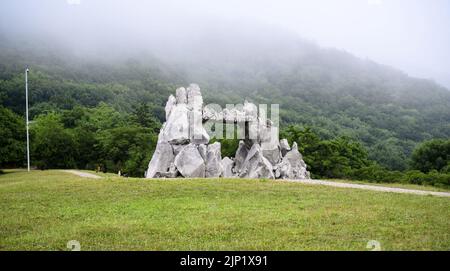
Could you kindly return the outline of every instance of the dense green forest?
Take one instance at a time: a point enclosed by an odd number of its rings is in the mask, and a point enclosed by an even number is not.
[[[345,52],[332,49],[325,49],[300,41],[290,55],[281,50],[274,51],[284,53],[263,54],[257,50],[245,55],[213,55],[203,56],[192,50],[193,57],[188,60],[170,61],[147,54],[109,59],[80,57],[63,48],[39,49],[23,46],[19,48],[10,43],[0,44],[0,109],[1,129],[0,166],[22,166],[25,160],[24,115],[25,96],[24,87],[24,68],[29,65],[29,74],[32,163],[39,168],[95,168],[99,165],[109,171],[121,170],[132,176],[142,176],[151,157],[160,125],[164,122],[164,108],[168,95],[173,94],[176,87],[195,82],[200,85],[206,103],[241,103],[245,99],[258,103],[280,104],[282,134],[291,141],[297,141],[314,177],[369,179],[376,181],[398,181],[449,184],[450,91],[430,81],[410,77],[395,69],[357,58]],[[236,142],[223,142],[224,154],[233,153]]]

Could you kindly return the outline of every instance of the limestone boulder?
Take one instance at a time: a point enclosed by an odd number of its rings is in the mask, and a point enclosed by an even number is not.
[[[222,160],[222,171],[221,176],[226,178],[230,178],[235,176],[233,173],[234,161],[228,157],[224,157]]]
[[[245,121],[256,121],[258,116],[258,111],[257,106],[253,103],[251,103],[246,100],[245,101],[243,107],[243,111],[245,115]]]
[[[207,148],[208,148],[206,144],[199,144],[197,147],[198,150],[201,156],[206,163],[207,155]]]
[[[248,139],[251,140],[256,143],[259,142],[259,126],[258,121],[250,121],[245,125],[247,125],[248,133]]]
[[[279,168],[279,164],[278,164],[273,167],[274,177],[277,179],[281,177],[281,173]]]
[[[168,172],[165,172],[157,173],[155,177],[160,178],[158,177],[165,178],[176,178],[179,174],[179,173],[174,163],[171,163],[170,167],[169,165],[169,168]]]
[[[158,141],[157,141],[158,143],[163,142],[167,142],[164,138],[164,132],[166,124],[166,122],[164,122],[161,127],[160,131],[158,135]]]
[[[196,144],[189,144],[182,149],[178,155],[174,158],[174,163],[177,169],[183,177],[198,177],[202,178],[205,177],[205,165],[204,161],[197,148]]]
[[[176,104],[176,98],[172,95],[170,95],[166,104],[165,108],[166,120],[168,120],[170,114],[173,108]]]
[[[232,108],[224,108],[222,112],[222,114],[224,121],[231,123],[234,123],[236,120],[236,110]]]
[[[288,142],[287,139],[281,139],[280,142],[280,147],[283,158],[285,156],[287,152],[291,150],[291,147],[290,147]]]
[[[223,120],[224,120],[229,123],[235,123],[233,122],[243,123],[245,122],[247,118],[244,110],[243,105],[236,105],[236,106],[224,108],[222,112]]]
[[[187,93],[187,100],[189,107],[193,110],[198,111],[201,113],[203,109],[203,99],[201,94],[200,87],[196,84],[190,84],[186,91]]]
[[[234,109],[235,121],[236,122],[244,123],[246,121],[247,117],[245,113],[242,109],[236,109],[235,111]]]
[[[263,155],[259,144],[254,144],[250,150],[239,173],[239,177],[246,178],[264,178],[273,179],[275,178],[272,165]]]
[[[179,172],[174,163],[171,163],[169,167],[169,170],[167,176],[169,178],[174,178],[178,176],[179,174]]]
[[[294,142],[290,151],[286,153],[286,154],[283,158],[281,165],[285,170],[282,170],[281,173],[282,178],[297,179],[310,179],[309,172],[307,171],[307,167],[300,152],[298,151],[298,147],[296,142]]]
[[[261,148],[263,156],[269,160],[273,166],[274,166],[280,162],[282,157],[280,146],[278,138],[278,128],[271,125],[271,122],[268,126],[264,127],[265,128],[261,130],[262,135],[261,136]]]
[[[202,115],[202,111],[194,110],[190,110],[192,111],[188,111],[189,131],[189,138],[190,142],[197,144],[208,144],[210,137],[207,132],[203,125],[202,120],[203,120]]]
[[[189,142],[189,129],[188,110],[186,104],[178,104],[173,106],[168,119],[163,130],[163,140],[172,144],[185,144]]]
[[[239,140],[239,145],[235,155],[235,158],[234,163],[235,161],[234,171],[235,173],[239,173],[245,161],[249,150],[244,141],[242,139],[240,142]]]
[[[184,145],[174,144],[172,145],[174,156],[178,155],[181,151],[183,149],[188,145]]]
[[[219,105],[213,104],[209,105],[205,105],[203,108],[203,112],[202,117],[204,120],[223,121],[223,115],[222,110]]]
[[[176,103],[179,104],[187,104],[187,96],[186,89],[183,87],[179,87],[181,88],[176,89]]]
[[[276,175],[278,175],[277,179],[278,178],[287,179],[295,179],[295,176],[292,170],[292,167],[289,161],[288,160],[284,160],[279,164],[277,166],[277,170]]]
[[[165,142],[159,142],[156,148],[152,158],[149,164],[146,176],[146,178],[153,178],[158,177],[168,172],[170,167],[174,160],[174,156],[172,147],[169,143]]]
[[[208,177],[219,177],[222,171],[223,171],[222,166],[221,149],[221,145],[218,141],[214,143],[208,145],[207,149],[206,160],[205,159],[206,165],[206,169],[205,176]]]
[[[280,149],[278,145],[275,145],[266,143],[262,143],[261,146],[262,153],[263,155],[273,166],[279,163],[280,162],[282,157]]]
[[[190,84],[186,91],[188,108],[189,112],[188,111],[189,129],[189,134],[190,142],[197,144],[208,144],[210,138],[207,132],[203,126],[203,99],[201,94],[200,87],[196,84]]]

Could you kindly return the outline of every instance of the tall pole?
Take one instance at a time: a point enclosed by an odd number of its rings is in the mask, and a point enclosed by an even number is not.
[[[29,123],[28,104],[28,74],[29,70],[30,69],[26,68],[25,75],[25,79],[26,97],[26,128],[27,146],[27,168],[29,172],[30,170],[30,157],[29,138]]]

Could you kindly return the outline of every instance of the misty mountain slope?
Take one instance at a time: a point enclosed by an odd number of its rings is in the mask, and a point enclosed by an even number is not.
[[[362,141],[368,149],[371,158],[392,169],[404,169],[411,151],[418,142],[432,138],[450,138],[450,91],[430,81],[410,77],[395,69],[357,58],[345,52],[332,49],[324,49],[287,33],[254,31],[243,28],[239,33],[215,35],[213,31],[204,33],[179,44],[173,44],[169,50],[140,50],[123,55],[80,55],[63,46],[50,49],[45,46],[23,46],[13,42],[3,43],[0,49],[0,103],[18,113],[23,113],[24,96],[23,89],[23,67],[28,64],[32,71],[30,75],[30,99],[32,116],[51,110],[69,109],[76,105],[92,107],[101,102],[106,102],[125,112],[130,112],[134,106],[142,102],[149,104],[155,116],[164,122],[164,106],[169,94],[173,94],[176,87],[195,82],[201,86],[205,101],[224,105],[228,103],[241,103],[246,99],[257,103],[280,104],[282,127],[290,124],[313,127],[324,139],[344,135]]]
[[[206,96],[208,100],[221,103],[225,98],[219,95],[224,92],[236,102],[244,98],[264,103],[279,103],[281,109],[285,112],[282,116],[285,123],[308,123],[315,126],[315,119],[319,116],[334,120],[350,118],[348,125],[353,128],[360,121],[375,127],[384,129],[395,137],[417,141],[432,137],[445,137],[449,135],[450,112],[448,108],[450,103],[450,91],[430,81],[408,77],[406,74],[392,68],[380,65],[368,60],[361,60],[345,52],[329,49],[324,49],[301,40],[290,37],[284,40],[274,39],[270,37],[255,39],[249,33],[249,38],[243,40],[238,38],[229,46],[233,46],[232,54],[211,53],[205,54],[201,51],[193,49],[197,54],[193,61],[185,63],[185,72],[188,76],[186,81],[195,81],[214,94]],[[415,126],[415,133],[404,132]],[[331,128],[326,133],[336,134]],[[193,44],[192,48],[200,47]],[[254,51],[247,48],[256,48]]]

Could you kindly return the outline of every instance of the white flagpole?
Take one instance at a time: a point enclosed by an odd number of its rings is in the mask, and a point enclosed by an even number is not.
[[[26,68],[25,75],[25,79],[26,97],[26,128],[27,146],[27,168],[29,172],[30,170],[30,158],[29,139],[29,124],[28,105],[28,74],[29,70],[30,69]]]

